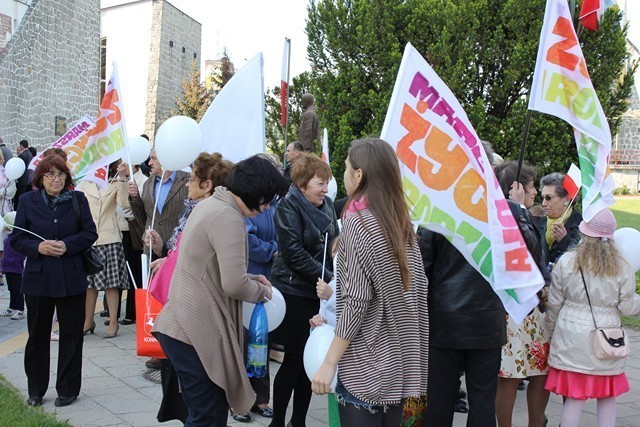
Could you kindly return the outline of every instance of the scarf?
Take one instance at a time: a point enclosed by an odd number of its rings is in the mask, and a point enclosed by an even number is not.
[[[328,231],[329,228],[332,224],[332,216],[324,211],[329,207],[325,201],[320,207],[317,207],[307,200],[307,199],[301,191],[296,185],[291,185],[289,192],[297,202],[303,211],[323,234]],[[333,231],[331,231],[329,236],[333,236]]]
[[[58,196],[48,194],[44,189],[41,189],[41,194],[46,204],[55,212],[59,204],[71,200],[72,194],[68,189],[63,190]]]
[[[363,196],[358,199],[350,199],[348,204],[342,216],[343,219],[352,214],[357,212],[368,208],[368,200]]]
[[[555,238],[553,234],[553,225],[558,223],[565,224],[567,220],[571,217],[572,213],[572,207],[569,208],[564,216],[564,218],[561,222],[562,216],[555,219],[547,218],[547,224],[545,234],[545,239],[550,249],[555,241]]]
[[[178,226],[175,227],[171,236],[167,242],[166,246],[168,250],[173,251],[176,247],[179,235],[181,234],[185,227],[187,220],[198,201],[194,200],[186,199],[184,201],[185,208],[183,211],[179,220]]]

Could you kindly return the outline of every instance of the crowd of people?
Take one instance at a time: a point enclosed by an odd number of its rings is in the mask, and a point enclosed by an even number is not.
[[[148,159],[149,180],[143,174],[144,165],[136,165],[133,178],[128,166],[118,161],[109,166],[109,183],[105,189],[89,182],[75,183],[62,153],[50,150],[28,178],[27,189],[0,174],[3,212],[11,208],[9,200],[18,198],[14,231],[4,230],[2,268],[11,294],[10,307],[0,314],[18,319],[26,313],[29,336],[24,355],[30,405],[41,405],[48,386],[51,330],[55,315],[60,328],[56,407],[74,403],[81,388],[83,337],[96,332],[95,309],[99,291],[104,291],[107,307],[104,339],[116,339],[120,326],[137,322],[131,291],[142,284],[141,252],[151,253],[150,270],[168,291],[167,300],[152,329],[167,358],[147,360],[147,367],[161,368],[163,399],[157,418],[161,422],[176,419],[190,426],[225,426],[230,413],[236,421],[251,421],[251,412],[271,418],[271,427],[304,427],[312,393],[328,394],[330,426],[402,426],[406,400],[426,396],[425,426],[451,426],[464,375],[468,404],[468,426],[511,426],[516,393],[523,380],[527,381],[528,426],[538,427],[546,423],[545,411],[550,391],[563,396],[562,427],[578,426],[585,399],[598,399],[598,426],[615,426],[617,396],[630,390],[624,371],[624,357],[606,360],[596,357],[590,345],[595,328],[620,328],[620,316],[640,313],[640,296],[635,294],[635,277],[612,241],[617,222],[606,208],[585,222],[563,185],[564,174],[552,173],[538,180],[535,168],[512,161],[494,165],[495,174],[527,246],[546,282],[538,294],[541,302],[519,325],[510,318],[490,284],[443,235],[412,225],[396,154],[384,140],[369,138],[353,141],[344,164],[345,200],[334,202],[327,194],[332,173],[328,164],[311,152],[315,144],[290,143],[285,152],[288,166],[283,171],[269,155],[255,155],[234,165],[218,153],[201,153],[188,172],[164,170],[154,150]],[[277,287],[287,304],[283,322],[269,334],[269,347],[285,353],[275,378],[249,378],[246,371],[247,339],[242,320],[242,302],[268,302]],[[303,354],[311,329],[328,323],[336,329],[326,358],[311,380],[305,372]],[[88,276],[83,263],[84,253],[91,248],[103,258],[103,271]],[[121,291],[128,289],[126,315],[120,320]],[[497,159],[488,143],[483,143],[488,159]],[[539,191],[542,212],[534,212]],[[286,411],[294,398],[289,418]]]

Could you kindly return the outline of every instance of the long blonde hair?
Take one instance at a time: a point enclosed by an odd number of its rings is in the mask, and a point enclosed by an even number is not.
[[[616,276],[625,262],[611,239],[604,240],[600,238],[587,236],[583,234],[580,242],[575,249],[577,261],[574,268],[577,273],[582,266],[583,271],[589,272],[595,276]]]
[[[405,199],[397,156],[389,144],[379,138],[366,138],[359,140],[353,141],[348,154],[349,161],[353,169],[359,169],[363,172],[358,186],[351,196],[348,203],[364,198],[368,208],[373,214],[383,229],[386,241],[390,244],[394,255],[398,261],[404,290],[409,289],[411,281],[411,273],[409,269],[406,247],[416,239],[410,219],[409,211]]]

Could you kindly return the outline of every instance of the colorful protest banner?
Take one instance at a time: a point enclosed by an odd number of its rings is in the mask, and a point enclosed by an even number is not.
[[[519,323],[538,304],[537,291],[545,284],[536,262],[530,254],[499,186],[481,143],[465,113],[453,94],[411,44],[407,44],[397,78],[381,137],[394,148],[400,160],[406,199],[410,207],[413,221],[447,237],[477,271],[490,283],[509,314]]]
[[[556,116],[566,121],[573,126],[582,177],[582,196],[583,218],[589,222],[598,211],[614,203],[613,193],[615,183],[608,167],[611,144],[611,135],[608,123],[591,81],[572,21],[571,16],[566,0],[548,0],[547,2],[529,103],[529,109]]]
[[[69,130],[46,149],[59,148],[64,150],[67,156],[67,165],[74,176],[78,165],[82,157],[82,154],[88,142],[88,138],[87,131],[95,125],[95,121],[86,114],[81,119],[71,126]],[[34,170],[43,157],[44,151],[33,158],[28,167],[30,169]]]
[[[88,140],[84,151],[75,172],[78,177],[87,175],[127,155],[126,148],[126,140],[124,117],[121,112],[122,102],[120,96],[117,68],[114,67],[99,109],[99,113],[94,126],[87,132]]]

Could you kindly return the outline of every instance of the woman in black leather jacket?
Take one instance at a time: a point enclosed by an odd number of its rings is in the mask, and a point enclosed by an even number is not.
[[[338,233],[337,221],[332,202],[326,195],[331,174],[329,166],[314,154],[303,156],[295,162],[291,172],[292,184],[289,191],[280,203],[274,217],[278,240],[279,251],[274,261],[270,279],[272,285],[282,292],[286,303],[286,315],[280,326],[270,334],[270,341],[284,347],[285,355],[283,362],[274,380],[273,393],[273,419],[270,427],[284,427],[286,410],[293,391],[295,391],[292,417],[290,423],[293,427],[304,426],[311,395],[311,384],[304,370],[303,361],[303,351],[309,335],[309,319],[319,312],[319,300],[316,293],[316,281],[321,277],[326,283],[332,279],[331,265],[333,265],[328,244]]]

